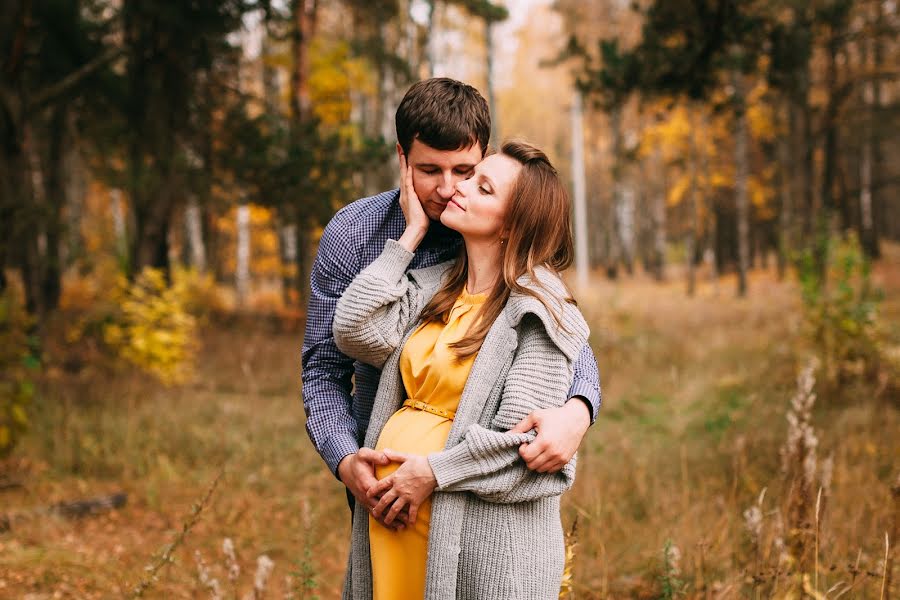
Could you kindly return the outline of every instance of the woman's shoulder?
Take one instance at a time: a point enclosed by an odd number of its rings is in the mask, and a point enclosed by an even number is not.
[[[581,312],[575,304],[570,301],[571,295],[567,287],[558,274],[544,267],[536,267],[533,275],[527,274],[520,277],[516,282],[531,293],[516,291],[511,293],[504,312],[511,327],[522,330],[527,328],[527,323],[533,323],[545,333],[570,361],[575,360],[588,340],[589,328]]]

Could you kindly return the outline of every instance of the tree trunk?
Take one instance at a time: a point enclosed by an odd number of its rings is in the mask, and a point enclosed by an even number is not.
[[[248,204],[242,204],[237,207],[236,214],[236,256],[235,285],[238,307],[245,308],[250,289],[250,213]]]
[[[309,53],[309,45],[315,33],[317,18],[317,0],[294,0],[293,11],[292,45],[293,65],[291,83],[291,123],[290,127],[293,144],[302,145],[301,136],[311,116],[311,108],[308,83],[310,70]],[[292,223],[296,225],[297,249],[297,266],[296,281],[299,303],[305,307],[308,297],[308,283],[306,279],[306,260],[307,241],[312,220],[303,204],[299,203],[295,205],[296,214]]]
[[[872,199],[872,153],[873,138],[871,130],[873,126],[872,103],[872,81],[867,81],[863,87],[863,125],[861,129],[862,136],[859,179],[860,183],[859,208],[860,218],[859,222],[860,240],[863,249],[869,257],[874,257],[874,229]]]
[[[490,20],[486,19],[484,24],[485,32],[486,84],[491,121],[491,138],[490,143],[494,146],[500,145],[499,121],[499,117],[496,104],[494,85],[494,65],[493,54],[494,50],[493,39],[493,24]]]
[[[26,176],[30,179],[30,196],[32,204],[23,211],[25,217],[20,224],[20,231],[24,237],[24,256],[22,276],[25,290],[27,312],[43,316],[44,312],[42,288],[44,280],[44,259],[46,247],[45,217],[44,213],[47,203],[47,194],[46,183],[32,125],[27,123],[24,128],[24,141],[23,146],[27,164]]]
[[[191,197],[188,201],[185,211],[185,229],[187,244],[189,251],[189,265],[201,273],[205,272],[207,267],[206,253],[204,243],[202,221],[202,216],[200,208],[195,197]]]
[[[783,280],[786,274],[787,263],[793,249],[792,223],[793,215],[793,207],[792,196],[795,180],[792,155],[790,151],[789,144],[794,135],[795,124],[789,113],[790,109],[782,103],[776,114],[782,124],[787,120],[787,137],[781,136],[776,141],[776,150],[778,158],[777,174],[778,180],[777,187],[780,200],[778,231],[778,245],[777,268],[779,280]]]
[[[61,283],[62,271],[60,255],[60,246],[62,230],[62,212],[66,202],[66,193],[64,167],[64,154],[67,143],[67,110],[62,107],[52,109],[47,133],[48,141],[46,168],[46,184],[44,192],[44,209],[42,213],[46,243],[41,272],[41,308],[45,313],[54,310],[58,307],[61,291]]]
[[[160,168],[160,174],[164,181],[156,191],[156,197],[141,211],[137,211],[137,203],[132,198],[132,203],[135,208],[135,233],[132,245],[132,259],[131,263],[134,274],[138,273],[145,267],[151,267],[163,270],[167,278],[171,276],[168,254],[168,235],[174,202],[173,190],[175,174],[171,165]]]
[[[872,201],[873,225],[867,249],[869,256],[875,259],[882,257],[880,244],[882,207],[886,199],[884,194],[879,191],[880,186],[873,186],[872,195]],[[881,141],[881,137],[873,125],[870,129],[871,141],[872,179],[877,182],[882,181],[883,166]],[[880,113],[882,96],[882,84],[880,78],[875,78],[872,84],[872,103],[869,112],[874,123]],[[880,72],[884,66],[884,49],[881,35],[876,35],[873,44],[873,67],[876,73]],[[873,2],[876,13],[874,21],[877,29],[881,31],[884,25],[884,6],[882,2]]]
[[[280,227],[279,234],[281,253],[281,259],[283,267],[282,282],[283,300],[286,306],[292,305],[293,301],[292,297],[297,289],[297,239],[297,225],[292,223]]]
[[[718,279],[717,258],[715,249],[716,245],[717,231],[716,214],[716,210],[710,210],[709,215],[707,241],[704,253],[704,261],[708,267],[710,284],[716,295],[718,295]]]
[[[862,137],[860,163],[860,194],[859,201],[860,223],[860,241],[863,249],[867,256],[874,259],[880,255],[878,235],[874,217],[873,178],[876,167],[876,161],[878,138],[875,133],[876,112],[880,101],[880,84],[878,76],[867,75],[868,79],[863,85],[863,126],[861,130]],[[881,69],[882,54],[879,34],[876,33],[871,41],[863,38],[860,42],[860,54],[863,72],[870,70],[874,75]],[[876,30],[881,28],[882,2],[874,2],[876,13],[872,23]],[[870,54],[872,58],[871,65],[869,59]]]
[[[110,203],[116,247],[117,252],[120,263],[127,261],[129,249],[126,221],[126,212],[125,205],[122,199],[122,192],[118,189],[114,188],[110,190]]]
[[[298,125],[306,122],[310,114],[309,75],[310,68],[309,53],[309,45],[314,34],[316,21],[317,0],[294,0],[293,11],[292,43],[293,63],[291,74],[291,117],[294,124]],[[299,134],[300,128],[295,126],[295,134]]]
[[[654,154],[654,162],[657,173],[660,173],[660,182],[655,190],[652,221],[654,246],[654,256],[653,269],[655,280],[660,281],[664,280],[666,242],[666,197],[667,191],[665,166],[662,159],[659,145]]]
[[[633,186],[629,184],[620,186],[616,218],[618,238],[622,252],[622,258],[626,271],[629,275],[633,275],[634,265],[635,231],[635,192]]]
[[[837,61],[839,46],[838,31],[832,26],[826,46],[826,53],[825,86],[828,96],[824,111],[822,128],[824,133],[823,156],[823,166],[820,193],[822,208],[817,217],[814,252],[815,267],[823,286],[826,279],[828,246],[831,233],[832,221],[836,206],[834,194],[835,180],[837,172],[838,129],[837,114],[839,106],[837,70]]]
[[[576,281],[578,286],[585,290],[588,283],[589,271],[588,239],[585,173],[582,92],[576,88],[573,95],[573,103],[571,111],[572,141],[572,165],[573,189]]]
[[[426,50],[428,69],[428,77],[431,78],[435,76],[435,67],[437,56],[435,28],[437,5],[437,0],[426,0],[428,7],[428,11],[426,29]]]
[[[737,295],[743,298],[747,293],[747,275],[749,256],[749,217],[748,194],[749,161],[748,154],[748,130],[743,83],[740,73],[735,73],[733,79],[737,107],[735,141],[735,187],[737,222],[738,250],[738,282]]]
[[[696,289],[695,257],[696,247],[696,240],[699,230],[699,217],[697,171],[696,161],[697,163],[696,128],[692,122],[689,135],[689,172],[688,211],[689,224],[685,241],[687,278],[687,296],[694,296]],[[690,121],[696,121],[693,117],[693,108],[689,108]]]
[[[621,254],[618,222],[619,206],[621,202],[621,158],[620,160],[622,142],[621,119],[621,106],[614,106],[609,112],[609,120],[612,137],[611,159],[612,169],[611,175],[612,187],[612,196],[608,212],[606,257],[607,261],[607,276],[612,279],[617,278]]]
[[[69,141],[66,145],[63,170],[65,175],[63,184],[65,192],[64,197],[66,202],[65,211],[66,220],[64,224],[65,241],[61,250],[61,262],[63,271],[77,260],[83,257],[83,242],[81,232],[84,202],[87,192],[86,167],[79,143],[80,139],[77,124],[77,116],[74,111],[67,111],[66,135]]]

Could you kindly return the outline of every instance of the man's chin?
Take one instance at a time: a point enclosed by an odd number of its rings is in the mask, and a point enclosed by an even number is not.
[[[431,202],[424,206],[423,205],[423,209],[431,221],[440,222],[441,220],[441,216],[446,208],[447,203]]]

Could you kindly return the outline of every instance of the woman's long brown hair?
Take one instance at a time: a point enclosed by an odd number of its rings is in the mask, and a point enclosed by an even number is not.
[[[504,228],[507,238],[501,249],[501,273],[491,290],[477,318],[463,338],[451,345],[460,360],[478,352],[489,330],[502,311],[512,291],[533,296],[543,303],[561,325],[560,314],[548,305],[545,296],[519,284],[518,279],[526,274],[540,286],[534,271],[536,267],[542,266],[557,274],[569,267],[573,259],[573,241],[570,220],[570,207],[568,195],[555,169],[542,151],[520,140],[503,143],[500,153],[521,163],[522,168],[510,191]],[[464,244],[460,254],[448,273],[448,279],[424,309],[421,318],[423,322],[446,321],[452,308],[466,285],[468,262]],[[575,301],[569,296],[557,299],[562,303]]]

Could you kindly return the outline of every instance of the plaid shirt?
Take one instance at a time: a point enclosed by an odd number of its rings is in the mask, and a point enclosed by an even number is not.
[[[339,463],[347,455],[358,451],[367,427],[380,377],[380,370],[353,360],[337,350],[332,333],[332,324],[337,301],[356,275],[380,255],[388,239],[399,239],[406,225],[399,203],[399,189],[355,201],[337,212],[323,232],[311,275],[311,288],[302,353],[303,382],[302,389],[307,431],[315,447],[335,475]],[[462,240],[458,234],[438,223],[432,223],[427,234],[415,253],[410,269],[424,268],[455,258]],[[594,421],[601,402],[598,367],[590,347],[586,345],[575,365],[575,375],[570,397],[579,396],[585,399]]]

